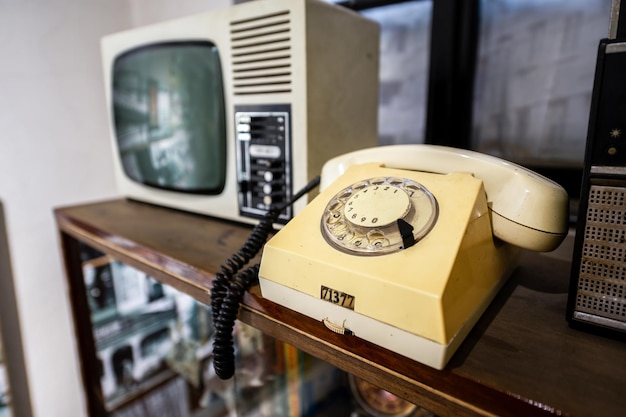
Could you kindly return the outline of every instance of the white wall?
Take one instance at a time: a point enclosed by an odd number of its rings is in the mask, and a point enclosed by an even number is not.
[[[133,25],[138,26],[149,24],[173,18],[180,17],[212,9],[227,7],[235,2],[231,0],[129,0],[131,11],[131,18]]]
[[[39,417],[78,417],[86,414],[63,267],[52,211],[54,207],[108,198],[115,196],[99,55],[99,40],[102,35],[138,25],[180,16],[230,4],[230,0],[89,0],[16,0],[0,2],[0,150],[0,200],[4,206],[8,245],[12,273],[0,279],[13,279],[14,294],[9,291],[0,292],[0,304],[14,295],[21,333],[33,414]],[[18,334],[5,338],[5,345],[17,343]]]

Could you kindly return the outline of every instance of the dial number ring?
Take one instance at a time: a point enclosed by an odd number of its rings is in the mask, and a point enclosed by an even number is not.
[[[344,216],[348,221],[357,226],[372,227],[382,227],[387,226],[399,218],[404,218],[411,207],[408,194],[398,187],[390,185],[378,185],[374,184],[366,187],[356,192],[349,198],[343,208]]]

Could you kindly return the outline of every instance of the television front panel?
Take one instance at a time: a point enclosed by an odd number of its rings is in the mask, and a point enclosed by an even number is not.
[[[135,49],[118,56],[113,64],[112,77],[112,106],[115,134],[119,156],[125,175],[136,182],[167,190],[206,194],[218,194],[223,190],[226,174],[226,131],[224,99],[221,67],[217,48],[210,41],[157,43]]]

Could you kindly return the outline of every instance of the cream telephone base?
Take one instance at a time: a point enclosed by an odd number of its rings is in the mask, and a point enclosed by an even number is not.
[[[443,368],[501,287],[515,265],[518,248],[493,236],[490,191],[482,180],[475,177],[470,165],[463,166],[465,172],[453,172],[446,175],[385,167],[383,163],[360,163],[371,155],[346,155],[360,165],[345,166],[345,171],[331,185],[322,178],[325,189],[265,245],[259,275],[262,296],[325,323],[332,331],[354,335],[437,369]],[[557,186],[538,176],[532,176],[540,185],[528,187],[530,194],[540,192],[550,204],[556,202],[556,223],[567,215],[567,195]],[[547,232],[549,243],[542,237],[546,231],[539,231],[541,243],[530,243],[541,250],[559,243],[567,232],[566,222]],[[441,148],[419,145],[388,147],[410,159],[410,153],[441,152]],[[390,158],[385,147],[377,149],[379,159],[387,164]],[[445,150],[456,156],[460,151]]]

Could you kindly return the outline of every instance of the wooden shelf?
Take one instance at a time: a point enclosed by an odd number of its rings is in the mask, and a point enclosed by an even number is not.
[[[626,405],[626,347],[623,342],[571,329],[565,319],[570,263],[542,254],[529,253],[524,255],[519,267],[480,320],[443,371],[438,371],[352,336],[344,336],[333,333],[320,323],[262,298],[257,286],[245,297],[240,314],[240,320],[383,388],[423,407],[440,416],[535,416],[558,415],[585,416],[621,416]],[[69,277],[77,268],[76,242],[82,242],[136,268],[192,296],[201,302],[209,303],[211,282],[220,265],[241,246],[251,231],[251,227],[123,200],[116,200],[57,209],[55,213]]]

